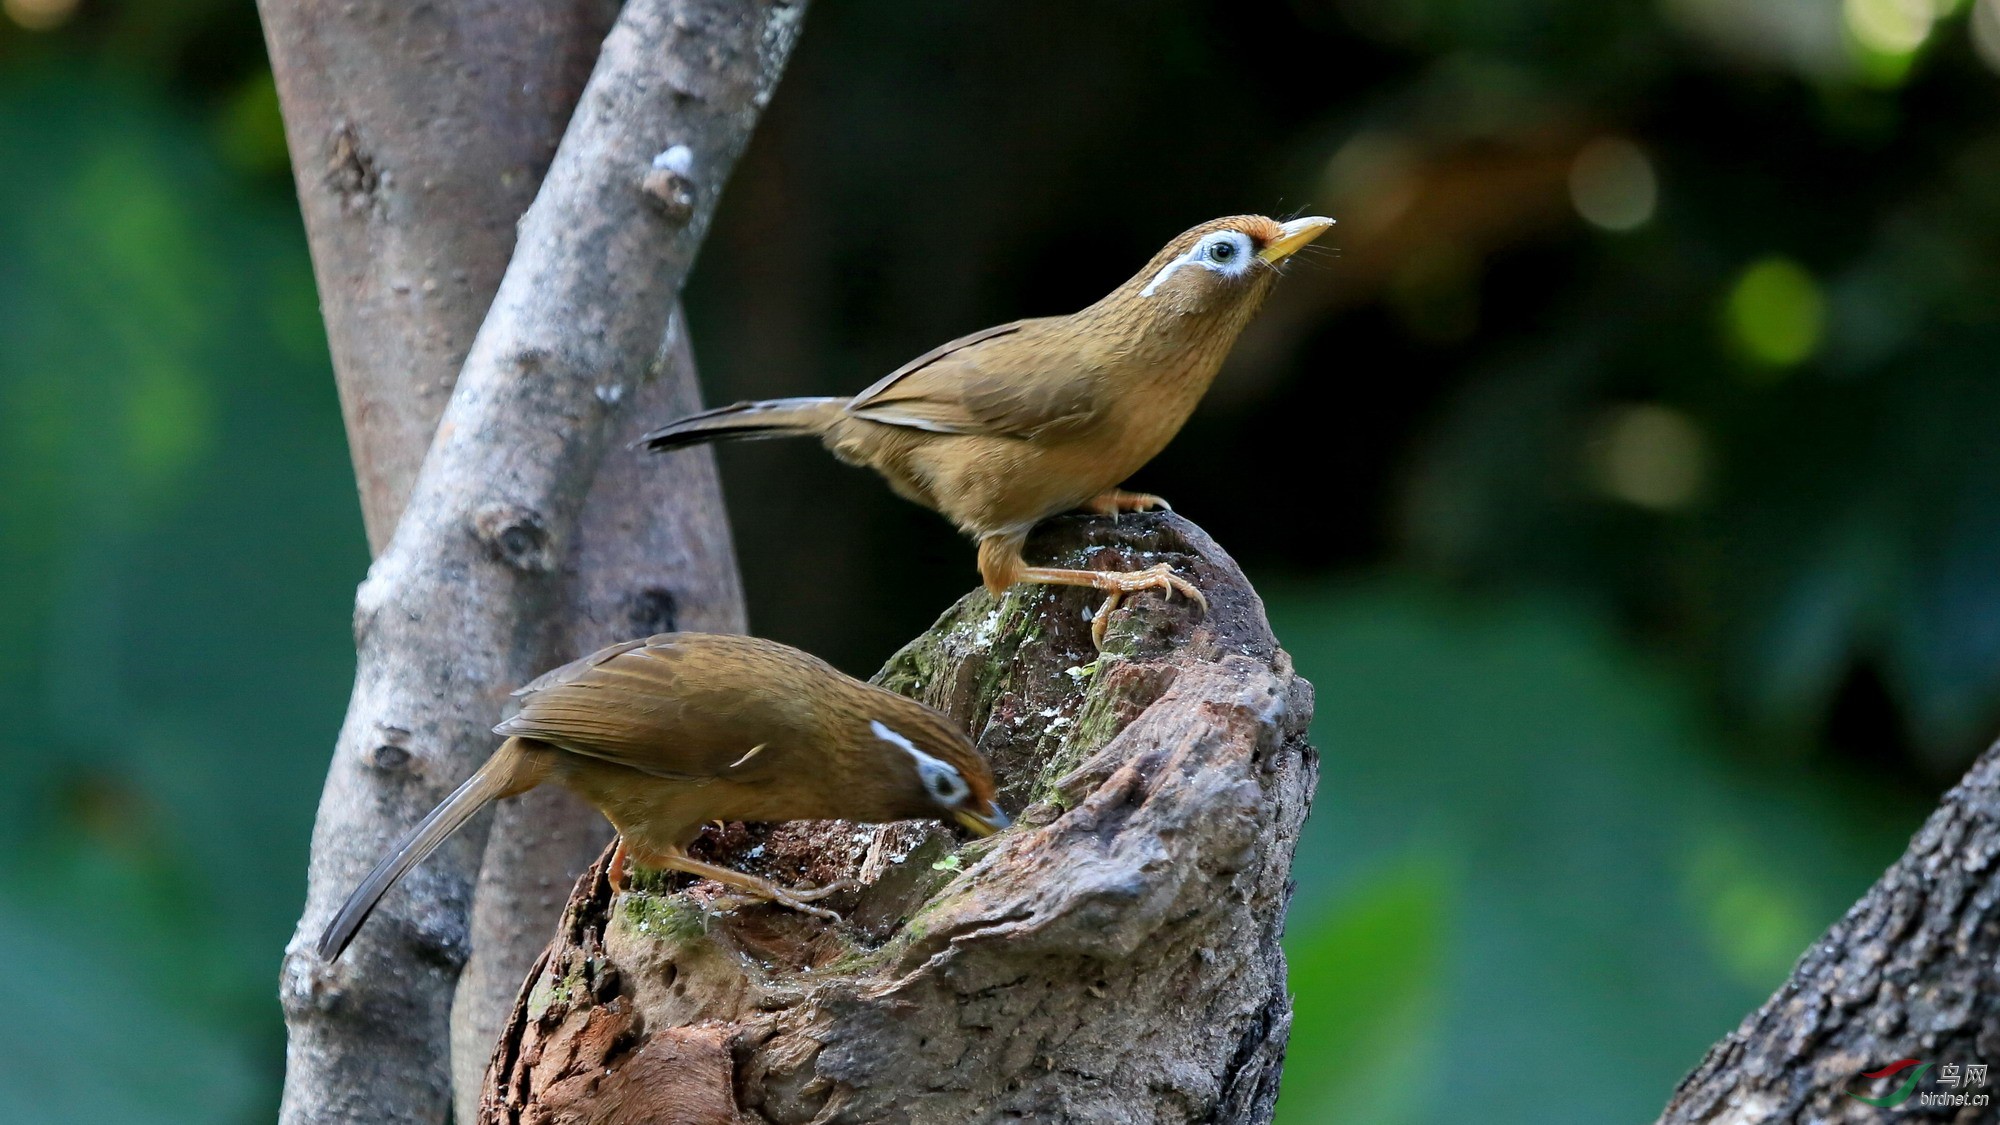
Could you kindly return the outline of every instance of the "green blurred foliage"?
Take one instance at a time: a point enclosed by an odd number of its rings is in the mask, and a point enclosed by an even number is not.
[[[1898,852],[1918,802],[1795,763],[1755,766],[1734,760],[1679,676],[1629,649],[1600,613],[1559,598],[1472,599],[1406,581],[1335,587],[1267,586],[1273,619],[1317,693],[1315,728],[1322,755],[1320,791],[1296,872],[1300,893],[1288,942],[1299,1009],[1279,1120],[1461,1122],[1475,1106],[1481,1121],[1648,1120],[1709,1043],[1782,980],[1796,956]]]
[[[1879,871],[2000,718],[2000,276],[1999,0],[1111,0],[817,5],[796,61],[729,194],[688,299],[710,399],[849,391],[944,338],[1007,318],[1073,309],[1121,280],[1171,232],[1218,213],[1313,209],[1342,224],[1286,281],[1184,437],[1133,483],[1169,496],[1246,562],[1317,697],[1323,784],[1299,857],[1289,945],[1298,1004],[1280,1119],[1299,1123],[1640,1121]],[[350,595],[366,561],[275,99],[251,5],[237,0],[0,0],[0,573],[0,955],[18,966],[0,996],[43,1017],[0,1028],[1,1121],[254,1121],[273,1111],[282,1052],[273,977],[300,898],[310,817],[351,672]],[[724,450],[755,626],[864,673],[971,581],[971,551],[945,527],[807,447]]]
[[[81,81],[32,65],[0,78],[0,235],[0,572],[0,709],[0,958],[17,967],[0,988],[10,1008],[38,1014],[0,1030],[9,1097],[0,1119],[40,1122],[244,1122],[270,1117],[279,1065],[272,999],[277,961],[302,893],[306,830],[350,673],[349,591],[366,563],[301,229],[287,199],[247,184],[220,160],[206,128],[144,87],[110,79]]]

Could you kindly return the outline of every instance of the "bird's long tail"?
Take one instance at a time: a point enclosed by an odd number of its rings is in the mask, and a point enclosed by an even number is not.
[[[712,409],[673,421],[639,439],[634,445],[658,452],[721,440],[751,440],[778,437],[821,435],[837,420],[848,400],[840,397],[802,397],[740,403]]]
[[[378,863],[347,898],[316,944],[321,959],[331,962],[339,957],[386,892],[405,874],[424,859],[490,801],[530,789],[544,776],[533,756],[517,739],[509,738],[489,760],[410,831]]]

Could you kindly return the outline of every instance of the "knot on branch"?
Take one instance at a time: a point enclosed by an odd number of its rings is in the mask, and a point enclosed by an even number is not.
[[[343,211],[350,214],[366,211],[372,207],[381,179],[372,157],[363,147],[357,132],[351,123],[343,121],[336,125],[328,141],[328,153],[323,180],[339,199]]]
[[[861,888],[829,901],[845,915],[838,925],[768,907],[714,913],[711,883],[679,889],[665,876],[614,897],[599,869],[579,883],[559,935],[521,997],[489,1072],[480,1120],[511,1123],[565,1118],[543,1094],[556,1066],[614,1081],[660,1037],[724,1031],[735,1049],[727,1072],[676,1071],[666,1095],[727,1110],[706,1120],[841,1123],[917,1120],[1267,1121],[1289,1016],[1280,943],[1291,855],[1317,769],[1304,735],[1312,697],[1272,638],[1257,598],[1233,562],[1197,529],[1173,515],[1056,521],[1029,543],[1030,558],[1124,570],[1165,561],[1202,588],[1211,606],[1205,618],[1153,596],[1132,597],[1114,617],[1105,652],[1092,650],[1085,613],[1101,594],[1030,586],[967,596],[885,666],[877,681],[934,705],[978,737],[1020,826],[993,838],[964,842],[931,821],[870,827],[836,822],[725,826],[697,843],[707,858],[794,884],[851,879]],[[598,1053],[594,1030],[612,1007],[633,1013],[641,1038],[615,1057]],[[580,1124],[634,1120],[605,1105],[567,1106]],[[615,969],[615,990],[589,986]]]
[[[557,560],[552,536],[542,516],[533,510],[505,502],[496,502],[479,507],[473,515],[472,530],[496,560],[517,571],[530,574],[548,573],[555,568]]]
[[[378,724],[379,740],[364,753],[364,763],[376,771],[389,774],[401,773],[408,770],[413,760],[413,755],[409,747],[412,734],[408,729],[388,724]]]
[[[641,189],[654,209],[676,225],[685,224],[693,217],[696,203],[696,185],[692,177],[694,158],[692,149],[684,144],[676,144],[656,156],[642,178]]]
[[[678,601],[672,591],[659,587],[640,589],[626,600],[626,635],[637,637],[678,631]]]

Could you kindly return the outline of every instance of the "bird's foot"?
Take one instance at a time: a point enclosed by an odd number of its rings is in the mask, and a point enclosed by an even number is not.
[[[1094,514],[1116,517],[1122,512],[1172,511],[1171,505],[1161,497],[1152,494],[1129,492],[1113,488],[1085,502],[1083,509]]]
[[[818,900],[853,887],[852,880],[841,879],[817,888],[793,889],[767,883],[755,891],[744,891],[724,895],[711,900],[711,905],[723,912],[746,906],[767,903],[775,903],[805,914],[836,922],[841,921],[841,916],[832,910],[810,904]]]
[[[1092,584],[1108,591],[1108,597],[1091,618],[1091,634],[1094,646],[1101,652],[1110,615],[1118,608],[1127,594],[1157,589],[1170,601],[1176,592],[1183,594],[1205,614],[1208,607],[1205,597],[1192,583],[1176,574],[1168,564],[1162,563],[1139,571],[1125,572],[1099,572],[1099,581]]]

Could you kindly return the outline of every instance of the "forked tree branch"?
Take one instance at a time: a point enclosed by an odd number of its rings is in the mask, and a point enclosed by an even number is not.
[[[264,0],[262,12],[285,115],[371,549],[385,545],[513,248],[516,222],[532,200],[617,8],[606,0],[473,0],[443,8],[412,7],[393,0],[356,0],[333,7],[314,0]],[[679,627],[732,632],[744,627],[741,594],[711,457],[699,455],[650,464],[618,459],[600,473],[587,500],[560,614],[568,636],[543,663],[555,664],[623,637]],[[454,1080],[462,1118],[476,1105],[477,1081],[521,978],[548,938],[570,885],[595,855],[608,828],[593,810],[553,789],[503,807],[496,815],[474,900],[471,955],[453,1009]],[[643,383],[625,409],[640,423],[694,409],[698,383],[684,333],[675,332],[658,378]]]
[[[300,938],[311,936],[383,848],[491,750],[490,726],[507,691],[569,646],[559,617],[569,593],[599,587],[592,630],[650,626],[673,600],[671,587],[632,587],[567,573],[589,542],[632,532],[641,513],[579,516],[619,409],[649,384],[637,373],[662,347],[676,295],[720,191],[795,38],[804,6],[748,0],[634,0],[618,20],[537,200],[522,221],[516,252],[470,353],[401,521],[358,597],[358,678],[315,830],[311,886]],[[475,831],[442,852],[394,896],[338,967],[320,966],[302,939],[288,949],[282,989],[291,1039],[285,1106],[286,1120],[442,1121],[447,1111],[446,1021],[455,978],[467,955],[467,908],[481,843]],[[681,553],[711,573],[727,542],[674,527]]]

